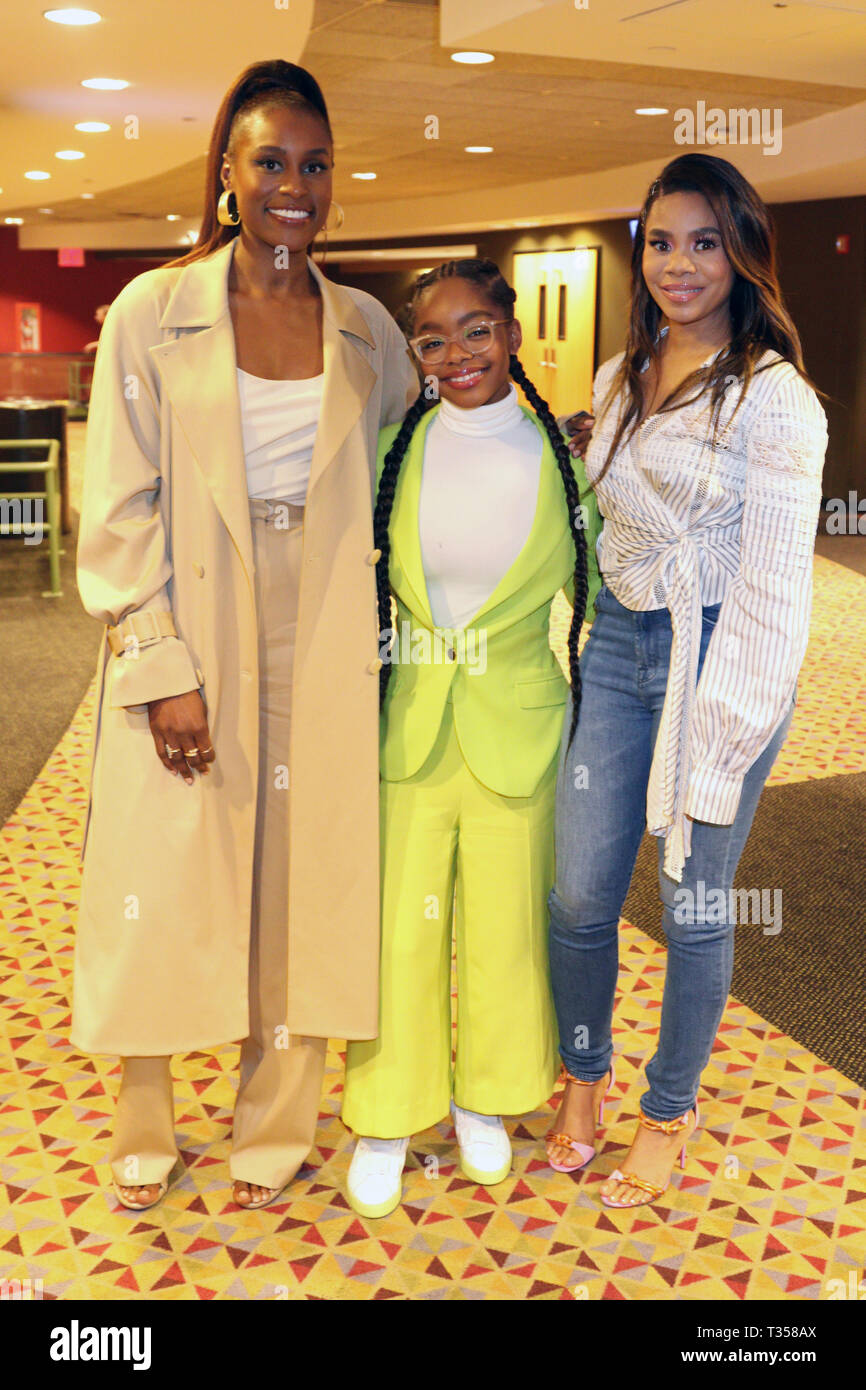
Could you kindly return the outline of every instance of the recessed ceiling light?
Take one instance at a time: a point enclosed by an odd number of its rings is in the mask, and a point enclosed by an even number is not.
[[[485,154],[493,152],[493,147],[489,146],[477,145],[479,146],[470,146],[464,147],[465,152],[476,154]]]
[[[51,176],[49,172],[38,170],[33,170],[25,172],[25,178],[35,181],[41,181],[49,179]]]
[[[54,212],[53,208],[47,207],[41,207],[38,209],[38,213],[48,215]]]
[[[89,200],[94,198],[93,194],[89,192],[85,192],[79,196],[83,199],[87,199]]]
[[[670,113],[668,108],[650,107],[635,109],[635,114],[647,116],[652,116],[666,114]]]
[[[78,8],[66,8],[43,11],[43,17],[52,22],[65,25],[82,26],[91,25],[101,21],[102,16],[95,11]]]
[[[103,77],[95,77],[97,78],[86,79],[82,81],[81,85],[89,89],[104,90],[123,90],[129,86],[129,82],[125,80]]]
[[[74,128],[78,131],[84,133],[98,133],[110,131],[110,124],[98,121],[85,121],[76,124]]]
[[[71,161],[77,160],[85,157],[83,152],[75,150],[68,149],[55,152],[55,157],[59,159]]]
[[[166,214],[166,220],[173,221],[180,220],[180,215],[176,214]]]
[[[451,60],[461,64],[474,65],[486,64],[494,61],[494,55],[486,52],[474,51],[458,51],[450,54]]]
[[[370,171],[360,171],[358,172],[353,172],[351,176],[352,178],[357,180],[368,181],[377,179],[377,173]]]
[[[23,219],[19,217],[5,217],[3,222],[7,225],[23,225]]]

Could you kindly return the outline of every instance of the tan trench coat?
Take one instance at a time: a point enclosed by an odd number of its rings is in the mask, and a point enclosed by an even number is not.
[[[114,301],[102,329],[93,384],[78,556],[78,586],[86,611],[108,626],[149,610],[171,610],[177,631],[115,656],[104,635],[99,659],[76,953],[72,1041],[80,1050],[128,1055],[166,1054],[204,1048],[245,1037],[258,747],[257,633],[251,535],[227,281],[235,240],[208,258],[181,268],[155,269],[134,279]],[[376,445],[380,426],[399,420],[419,387],[402,335],[384,307],[367,294],[330,283],[309,262],[322,293],[325,387],[306,506],[303,561],[293,684],[290,765],[288,1028],[294,1034],[370,1039],[377,1033],[379,920],[377,621],[372,532]],[[147,701],[198,688],[203,692],[216,759],[209,776],[187,786],[158,762],[148,722]]]

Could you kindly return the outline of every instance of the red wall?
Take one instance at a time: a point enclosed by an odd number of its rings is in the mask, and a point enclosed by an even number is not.
[[[59,267],[57,250],[19,250],[17,228],[0,226],[0,352],[18,351],[14,312],[15,302],[35,302],[41,305],[41,352],[79,352],[99,335],[93,315],[98,305],[110,303],[129,280],[165,259],[96,259],[95,253],[86,251],[84,267]]]

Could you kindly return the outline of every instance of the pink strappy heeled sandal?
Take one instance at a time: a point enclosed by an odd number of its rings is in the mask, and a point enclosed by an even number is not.
[[[553,1170],[564,1173],[572,1173],[577,1171],[588,1163],[594,1156],[596,1151],[594,1147],[576,1140],[573,1136],[563,1132],[549,1132],[546,1137],[548,1161]],[[550,1156],[550,1146],[553,1144],[569,1148],[579,1156],[580,1162],[570,1165],[555,1162]],[[613,1062],[610,1069],[608,1086],[599,1103],[598,1125],[603,1124],[603,1114],[605,1101],[612,1091],[615,1079]],[[564,1078],[566,1085],[595,1086],[598,1081],[589,1082],[583,1081],[571,1075],[568,1071],[564,1069]]]

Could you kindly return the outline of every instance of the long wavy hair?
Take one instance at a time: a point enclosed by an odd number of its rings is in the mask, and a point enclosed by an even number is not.
[[[265,107],[280,105],[314,112],[324,123],[330,141],[332,133],[325,99],[315,78],[303,67],[280,59],[256,63],[245,69],[228,90],[222,100],[212,130],[208,152],[203,212],[197,243],[188,253],[167,263],[172,266],[182,266],[208,256],[239,234],[240,226],[223,226],[217,220],[217,204],[224,190],[220,176],[225,152],[233,159],[245,121],[251,113]]]
[[[658,413],[679,409],[708,391],[714,439],[725,392],[734,379],[741,383],[735,414],[754,374],[779,364],[756,365],[766,350],[774,350],[816,389],[805,371],[799,335],[784,302],[777,275],[775,229],[767,206],[737,168],[722,157],[689,152],[669,162],[649,188],[638,221],[631,259],[631,310],[624,358],[599,409],[600,419],[622,392],[620,417],[602,469],[593,481],[594,485],[603,477],[623,439],[633,436],[643,412],[640,369],[649,361],[657,371],[660,359],[658,340],[662,312],[647,288],[642,269],[648,215],[659,197],[680,192],[702,194],[711,207],[720,231],[722,245],[735,275],[729,305],[733,333],[729,345],[710,365],[697,368],[660,403]]]
[[[579,635],[585,615],[588,591],[586,538],[583,530],[580,496],[569,451],[549,407],[527,376],[518,358],[512,354],[509,368],[511,376],[521,387],[546,431],[555,455],[566,498],[571,533],[575,548],[574,603],[568,639],[568,653],[573,702],[569,747],[577,727],[581,696],[581,681],[578,652]],[[380,651],[391,629],[390,542],[389,529],[399,472],[413,435],[422,417],[437,401],[423,388],[407,413],[399,431],[384,459],[374,515],[374,546],[382,552],[376,567]],[[507,321],[513,320],[516,295],[494,262],[486,259],[469,258],[445,263],[417,278],[409,301],[401,315],[401,324],[412,333],[419,301],[424,292],[443,279],[458,277],[475,284]],[[392,663],[386,660],[380,670],[380,708],[384,705]]]

